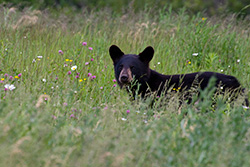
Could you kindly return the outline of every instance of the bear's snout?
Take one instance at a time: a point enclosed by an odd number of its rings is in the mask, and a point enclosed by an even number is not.
[[[130,68],[123,68],[121,72],[120,73],[119,78],[119,82],[122,83],[127,84],[131,82],[133,80],[132,75]]]

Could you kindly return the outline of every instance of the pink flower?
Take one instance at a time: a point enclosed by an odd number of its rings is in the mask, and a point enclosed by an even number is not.
[[[91,57],[91,61],[94,61],[93,57],[92,59]]]
[[[91,77],[91,79],[95,79],[97,77],[95,75]]]
[[[1,80],[0,83],[3,83],[5,81]]]
[[[5,73],[4,77],[8,77],[8,75],[9,74]]]
[[[90,62],[86,62],[85,65],[88,65],[89,63]]]
[[[106,106],[105,105],[104,110],[107,110],[109,108]]]
[[[9,79],[12,80],[13,80],[13,76],[9,76]]]
[[[80,75],[79,71],[78,73],[77,71],[77,75]]]
[[[113,79],[113,82],[116,82],[116,79]]]
[[[61,50],[57,51],[59,52],[59,54],[63,55],[63,51]]]
[[[76,78],[79,78],[79,75],[76,75]]]
[[[56,120],[54,119],[58,118],[54,115],[52,115],[52,119]]]
[[[127,112],[128,115],[130,112],[130,110],[125,111]]]
[[[103,88],[104,87],[100,87],[101,91]]]
[[[20,73],[19,72],[18,77],[21,77],[22,75],[22,73]]]
[[[88,77],[91,77],[93,75],[90,73],[88,73]]]
[[[118,85],[114,84],[113,87],[116,87]]]
[[[87,48],[90,50],[93,50],[93,48],[91,47]]]
[[[87,45],[87,42],[83,42],[82,45],[85,46]]]
[[[9,89],[5,88],[4,90],[7,91]]]
[[[69,105],[65,102],[62,104],[65,106]]]
[[[75,117],[73,113],[72,115],[71,113],[70,118],[74,118]]]
[[[58,80],[58,77],[56,75],[56,80]]]
[[[221,59],[219,59],[219,62],[221,62]]]
[[[68,75],[71,75],[71,71],[68,71]]]

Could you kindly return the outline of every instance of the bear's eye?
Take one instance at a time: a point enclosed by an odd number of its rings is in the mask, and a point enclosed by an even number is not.
[[[119,70],[122,70],[123,66],[124,65],[120,65],[119,68]]]

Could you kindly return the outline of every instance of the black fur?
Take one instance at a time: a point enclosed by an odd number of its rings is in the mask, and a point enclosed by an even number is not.
[[[115,76],[118,83],[121,87],[131,85],[129,78],[133,78],[140,86],[138,92],[143,97],[150,92],[157,92],[158,97],[162,92],[168,92],[170,88],[172,91],[176,91],[185,92],[189,90],[196,84],[196,89],[204,90],[208,85],[209,81],[213,76],[215,79],[215,86],[220,88],[224,92],[226,91],[237,92],[244,95],[244,89],[235,77],[233,76],[212,72],[200,72],[184,74],[174,75],[164,75],[157,72],[149,68],[149,63],[153,57],[154,53],[154,49],[150,46],[149,46],[142,52],[138,55],[134,54],[124,54],[117,45],[112,45],[109,50],[110,55],[113,61],[115,72]],[[135,91],[137,88],[136,84],[133,88],[132,86],[133,95],[135,96]],[[247,97],[245,100],[246,106],[250,106]]]

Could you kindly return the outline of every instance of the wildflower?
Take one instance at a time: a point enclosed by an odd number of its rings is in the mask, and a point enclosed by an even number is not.
[[[43,56],[37,56],[38,59],[42,59]]]
[[[140,112],[141,111],[136,111],[136,114],[139,114]]]
[[[78,91],[74,91],[75,95],[77,92]]]
[[[116,79],[113,79],[113,82],[116,82]]]
[[[89,63],[90,62],[86,62],[85,65],[88,65]]]
[[[88,77],[91,77],[93,75],[90,73],[88,73]]]
[[[46,81],[45,77],[44,79],[42,79],[43,82],[47,82]]]
[[[32,63],[35,63],[36,61],[37,60],[33,59]]]
[[[44,100],[47,101],[49,99],[45,97]]]
[[[221,59],[219,59],[219,62],[221,62]]]
[[[53,85],[51,88],[52,89],[54,89]]]
[[[204,18],[203,16],[202,21],[204,21],[208,18]]]
[[[52,115],[52,119],[56,120],[54,119],[58,118],[54,115]]]
[[[223,87],[221,85],[220,89],[223,90]]]
[[[91,57],[91,61],[94,61],[93,57],[92,59]]]
[[[11,90],[11,91],[15,89],[16,87],[12,84],[6,84],[5,86],[4,84],[5,90]]]
[[[93,80],[97,77],[95,75],[90,78]]]
[[[240,59],[238,59],[237,62],[238,64],[240,61]]]
[[[65,61],[69,61],[69,59],[65,59]]]
[[[72,72],[73,71],[77,69],[77,66],[75,65],[71,67]]]
[[[105,105],[104,110],[107,110],[108,108],[108,106],[106,106]]]
[[[17,76],[14,77],[17,79],[19,79],[19,77]]]
[[[66,74],[71,75],[71,71],[67,71],[69,72]]]
[[[87,42],[83,42],[82,45],[85,46],[87,45]]]
[[[65,106],[69,105],[65,102],[62,104]]]
[[[232,66],[228,65],[228,69],[229,68]]]
[[[189,61],[188,64],[191,64],[191,61]]]
[[[13,76],[9,76],[9,79],[12,80],[13,80]]]
[[[127,112],[128,115],[130,112],[130,110],[125,111]]]
[[[104,87],[100,87],[101,91],[103,88]]]
[[[21,77],[22,75],[22,73],[20,73],[19,72],[18,77]]]
[[[84,81],[86,81],[86,78],[84,78]]]
[[[5,73],[4,77],[8,77],[8,75],[9,74]]]
[[[242,106],[244,110],[245,109],[249,109],[249,107],[247,106]]]
[[[116,87],[118,85],[114,84],[113,87]]]
[[[219,70],[222,72],[223,72],[223,69]]]
[[[127,119],[125,118],[121,118],[122,121],[127,121]]]
[[[87,48],[90,50],[93,50],[93,48],[91,47]]]
[[[74,60],[69,60],[71,62]]]
[[[156,63],[159,65],[160,65],[160,62]]]
[[[63,51],[61,50],[57,51],[59,52],[59,54],[63,55]]]
[[[1,78],[1,81],[4,81],[5,79],[6,78]]]
[[[78,73],[77,71],[77,75],[80,75],[79,71]]]
[[[58,80],[58,79],[57,75],[55,79]]]
[[[79,77],[79,75],[76,75],[77,80]]]
[[[72,114],[71,113],[70,118],[75,118],[74,114]]]
[[[192,55],[194,56],[198,56],[198,53],[193,53]]]
[[[80,79],[79,78],[79,82],[82,82],[84,80]]]

